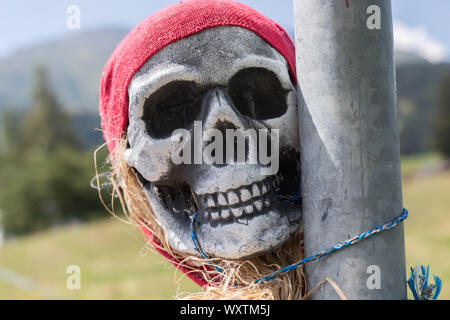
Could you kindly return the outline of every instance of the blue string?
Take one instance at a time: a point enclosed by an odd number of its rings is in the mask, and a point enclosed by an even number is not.
[[[407,218],[408,214],[407,209],[403,208],[401,215],[393,219],[387,223],[379,226],[369,231],[356,236],[348,240],[342,242],[332,247],[318,252],[298,262],[285,267],[269,274],[256,280],[255,283],[259,283],[263,281],[269,281],[273,279],[283,273],[294,270],[305,263],[314,261],[324,257],[349,246],[357,243],[363,240],[363,239],[367,239],[377,234],[390,229],[394,227]]]
[[[216,269],[217,272],[222,273],[223,273],[223,270],[218,267],[211,261],[210,262],[210,257],[202,250],[199,242],[198,241],[194,228],[194,223],[197,217],[198,213],[197,211],[193,216],[190,223],[190,236],[192,241],[193,241],[195,249],[199,252],[202,257],[203,258]]]
[[[269,274],[256,280],[255,285],[263,281],[269,281],[282,274],[296,269],[303,264],[317,260],[364,240],[389,229],[393,228],[407,218],[408,214],[407,209],[403,208],[402,213],[398,216],[390,221],[371,230],[360,234],[350,239],[341,242],[333,247],[322,250],[296,263],[287,266]],[[212,263],[209,256],[203,251],[198,241],[194,226],[194,223],[197,217],[198,213],[195,213],[191,219],[190,228],[190,235],[195,248],[204,259],[216,269],[220,274],[224,271]],[[289,196],[275,195],[276,199],[284,201],[301,202],[301,197],[297,196]]]

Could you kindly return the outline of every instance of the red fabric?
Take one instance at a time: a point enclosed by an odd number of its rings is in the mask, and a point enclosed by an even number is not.
[[[257,34],[271,45],[284,56],[289,65],[292,81],[296,84],[295,51],[294,44],[283,28],[273,21],[247,6],[232,0],[190,0],[177,3],[159,11],[145,19],[126,36],[118,45],[104,67],[100,88],[99,108],[103,133],[109,149],[112,154],[118,140],[126,130],[128,122],[128,98],[127,91],[128,85],[136,71],[153,55],[169,44],[183,38],[208,28],[227,25],[243,27]]]
[[[103,70],[100,87],[99,109],[103,134],[112,155],[118,141],[126,131],[128,123],[128,111],[129,105],[127,89],[133,76],[150,57],[166,46],[178,40],[206,29],[218,26],[236,26],[245,28],[258,35],[283,55],[288,63],[292,80],[296,85],[295,48],[293,42],[283,28],[273,21],[247,6],[232,0],[190,0],[177,3],[159,11],[145,19],[136,27],[120,42],[107,62]],[[200,273],[188,273],[189,269],[179,265],[180,261],[163,250],[159,249],[159,239],[154,238],[150,231],[142,227],[142,231],[154,248],[195,282],[201,286],[205,286],[206,282]]]
[[[179,270],[183,272],[188,277],[197,284],[203,288],[207,286],[208,282],[204,278],[201,272],[193,272],[192,268],[190,268],[180,263],[183,261],[171,255],[166,251],[161,248],[161,243],[159,239],[154,236],[148,228],[142,227],[140,229],[144,234],[146,236],[147,240],[157,252],[167,259]]]

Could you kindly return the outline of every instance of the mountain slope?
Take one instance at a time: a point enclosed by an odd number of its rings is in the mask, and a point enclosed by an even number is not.
[[[24,109],[30,105],[31,74],[38,65],[44,66],[48,71],[50,81],[62,105],[75,113],[86,111],[93,112],[97,110],[99,82],[103,66],[117,44],[125,36],[126,31],[118,29],[105,30],[76,33],[73,36],[42,44],[36,47],[21,50],[9,57],[0,60],[0,107],[9,106],[15,109]]]

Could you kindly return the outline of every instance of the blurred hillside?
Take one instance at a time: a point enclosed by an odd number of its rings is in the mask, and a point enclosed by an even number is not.
[[[102,141],[100,132],[92,130],[99,127],[99,119],[97,113],[99,82],[103,66],[115,47],[129,30],[121,29],[107,29],[94,31],[75,33],[70,37],[52,41],[35,47],[23,49],[11,56],[0,60],[0,112],[7,107],[16,110],[24,110],[31,104],[29,91],[31,85],[30,80],[33,69],[38,65],[44,67],[48,72],[51,85],[62,106],[73,114],[75,131],[86,148],[99,145]],[[432,151],[431,130],[436,109],[434,99],[436,86],[445,73],[450,73],[450,63],[432,64],[426,60],[408,52],[396,52],[397,66],[399,113],[402,152],[406,154]]]
[[[51,86],[65,107],[75,113],[89,112],[96,113],[98,101],[98,90],[101,73],[107,59],[121,39],[126,35],[127,31],[111,29],[76,33],[70,37],[48,42],[35,47],[22,49],[11,56],[0,60],[0,102],[3,106],[10,105],[20,109],[25,108],[31,104],[29,92],[31,85],[31,74],[36,66],[42,66],[48,73]]]
[[[401,148],[403,154],[407,154],[429,152],[433,150],[433,128],[437,114],[437,103],[436,99],[437,89],[444,76],[450,73],[450,63],[432,64],[425,60],[417,57],[415,59],[411,54],[397,53],[397,82],[398,104]]]
[[[75,33],[72,37],[65,38],[45,43],[35,47],[22,49],[11,56],[0,60],[0,114],[5,108],[20,112],[28,108],[32,103],[30,93],[32,74],[37,66],[42,67],[47,71],[50,85],[62,107],[71,113],[75,132],[82,145],[86,148],[97,146],[103,142],[100,132],[93,130],[100,127],[97,111],[98,107],[98,94],[100,78],[103,67],[115,47],[126,34],[125,30],[108,29],[95,31]]]

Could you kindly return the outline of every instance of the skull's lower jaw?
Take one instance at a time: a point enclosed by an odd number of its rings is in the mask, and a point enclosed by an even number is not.
[[[198,195],[193,194],[188,184],[179,184],[171,188],[140,180],[159,223],[163,229],[171,247],[178,251],[192,255],[198,255],[190,236],[190,227],[192,215],[198,211],[198,217],[195,222],[195,228],[198,240],[202,248],[209,256],[234,260],[260,255],[279,247],[288,241],[294,234],[300,230],[302,217],[300,204],[276,200],[275,193],[278,187],[277,179],[271,177],[262,181],[253,183],[225,193]],[[221,199],[224,195],[228,199]]]
[[[264,210],[260,214],[248,217],[245,222],[239,222],[219,224],[205,223],[200,220],[196,226],[197,234],[198,239],[204,251],[211,256],[227,259],[235,260],[253,257],[266,253],[275,249],[286,243],[293,235],[300,231],[302,214],[300,206],[290,203],[284,203],[274,200],[271,206]]]

